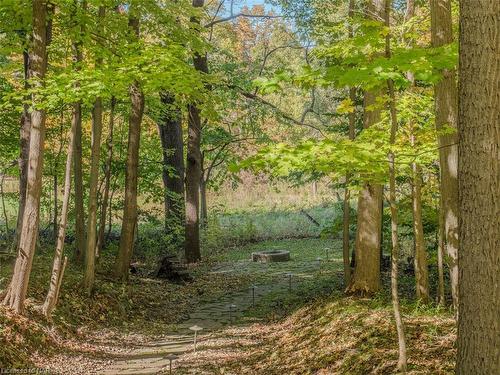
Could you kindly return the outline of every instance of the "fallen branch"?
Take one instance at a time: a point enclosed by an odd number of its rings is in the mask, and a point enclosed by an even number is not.
[[[299,211],[306,216],[309,220],[317,226],[319,227],[321,226],[319,222],[316,220],[304,210],[302,209]]]

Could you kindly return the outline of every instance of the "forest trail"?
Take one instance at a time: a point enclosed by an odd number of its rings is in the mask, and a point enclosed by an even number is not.
[[[104,365],[97,373],[105,375],[120,374],[156,374],[169,373],[170,362],[167,356],[174,353],[178,358],[173,361],[172,368],[182,367],[182,371],[189,372],[189,362],[195,358],[198,365],[200,361],[199,355],[204,349],[204,343],[211,340],[225,339],[227,335],[226,330],[243,329],[251,324],[263,320],[251,316],[253,311],[262,299],[266,299],[265,303],[274,303],[295,290],[301,283],[314,280],[313,276],[328,266],[336,267],[337,261],[327,263],[317,257],[313,258],[309,256],[302,260],[298,259],[289,262],[277,263],[254,263],[249,259],[227,262],[216,265],[210,273],[247,273],[251,275],[254,282],[253,286],[242,290],[227,290],[223,296],[203,303],[190,313],[188,318],[174,327],[173,331],[159,338],[137,345],[133,345],[125,351],[115,355],[106,356]],[[204,329],[198,333],[197,348],[199,352],[194,352],[194,333],[189,328],[196,325]],[[324,249],[316,249],[315,253],[319,255],[323,254]]]

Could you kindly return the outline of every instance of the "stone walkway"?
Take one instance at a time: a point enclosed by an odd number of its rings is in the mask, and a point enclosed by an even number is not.
[[[125,353],[121,353],[113,358],[109,358],[110,364],[98,373],[105,375],[130,374],[169,374],[169,361],[165,357],[172,353],[179,357],[194,350],[193,338],[194,334],[188,327],[196,325],[204,328],[198,335],[198,343],[202,345],[204,341],[213,333],[235,323],[240,323],[245,312],[252,308],[253,304],[252,293],[252,288],[236,291],[229,291],[221,298],[200,304],[198,308],[190,314],[188,319],[176,326],[174,331],[158,340],[145,344],[141,344]],[[302,279],[313,277],[314,273],[318,271],[320,266],[318,262],[289,262],[277,264],[264,264],[241,261],[219,266],[211,272],[216,273],[248,272],[255,276],[256,281],[262,281],[254,290],[256,303],[263,296],[269,293],[289,293],[290,280],[286,273],[292,272],[292,289]]]

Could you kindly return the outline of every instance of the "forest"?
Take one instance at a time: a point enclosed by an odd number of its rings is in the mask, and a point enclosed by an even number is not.
[[[0,373],[81,374],[426,374],[499,375],[500,363],[500,0],[0,0]]]

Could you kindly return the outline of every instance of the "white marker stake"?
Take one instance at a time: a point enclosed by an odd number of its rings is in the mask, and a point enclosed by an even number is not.
[[[190,330],[194,331],[194,352],[196,352],[197,344],[197,332],[203,330],[203,328],[199,326],[196,325],[189,328]]]

